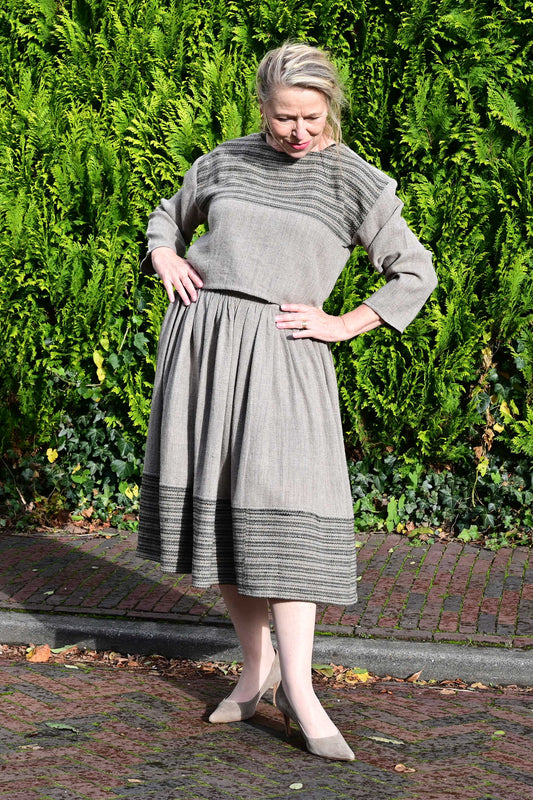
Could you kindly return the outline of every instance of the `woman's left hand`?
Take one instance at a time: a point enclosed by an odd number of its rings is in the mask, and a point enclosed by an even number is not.
[[[275,317],[276,326],[280,329],[293,329],[293,338],[312,338],[327,342],[345,341],[355,335],[349,332],[342,317],[330,315],[325,312],[321,308],[302,304],[286,304],[279,306],[284,313]]]

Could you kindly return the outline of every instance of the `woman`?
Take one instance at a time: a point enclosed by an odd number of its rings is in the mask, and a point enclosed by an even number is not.
[[[261,695],[281,680],[275,699],[289,730],[291,718],[299,724],[310,752],[324,757],[351,760],[355,756],[315,696],[310,678],[316,602],[350,605],[356,601],[356,558],[351,491],[346,467],[334,369],[328,343],[355,337],[384,323],[401,331],[415,317],[436,284],[431,258],[404,223],[395,182],[340,143],[340,110],[343,98],[336,71],[324,53],[303,44],[287,44],[265,55],[256,79],[264,132],[224,143],[197,160],[185,176],[181,190],[154,210],[148,225],[149,252],[143,267],[156,270],[171,300],[161,334],[142,488],[139,555],[160,561],[165,571],[191,573],[194,586],[219,585],[242,647],[244,663],[239,681],[210,717],[210,722],[228,722],[252,717]],[[388,282],[358,307],[339,317],[326,314],[321,308],[354,247],[363,245],[375,267]],[[269,605],[275,625],[278,653],[273,650],[269,624]],[[189,246],[195,231],[204,222],[209,230]]]

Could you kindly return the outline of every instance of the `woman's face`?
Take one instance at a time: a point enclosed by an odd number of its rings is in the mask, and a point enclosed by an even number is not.
[[[296,87],[279,87],[267,102],[260,105],[262,115],[267,125],[267,141],[276,150],[285,152],[292,157],[298,159],[310,152],[322,149],[333,142],[324,133],[327,122],[328,106],[325,95],[318,90]]]

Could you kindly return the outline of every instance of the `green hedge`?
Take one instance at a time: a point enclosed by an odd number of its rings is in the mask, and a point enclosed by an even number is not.
[[[532,203],[532,2],[406,2],[237,0],[196,3],[173,0],[25,0],[5,0],[0,11],[0,260],[1,365],[0,450],[15,453],[57,451],[64,470],[75,458],[66,444],[107,435],[111,456],[107,472],[95,466],[89,484],[80,484],[79,499],[86,501],[98,482],[137,476],[146,429],[158,334],[166,299],[156,280],[140,281],[137,269],[147,215],[161,197],[174,193],[191,162],[220,141],[257,130],[258,115],[252,92],[254,70],[263,52],[287,39],[302,39],[326,47],[338,62],[351,102],[345,117],[346,143],[398,180],[407,220],[434,255],[441,284],[418,319],[401,335],[384,328],[335,348],[347,443],[368,458],[392,452],[404,463],[465,464],[483,470],[495,451],[514,461],[533,456]],[[380,285],[362,252],[355,252],[328,304],[332,310],[348,309]]]

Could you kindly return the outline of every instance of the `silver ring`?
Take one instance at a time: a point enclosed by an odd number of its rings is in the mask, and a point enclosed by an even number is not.
[[[307,330],[308,324],[306,320],[302,320],[301,323],[301,329],[306,330]]]

